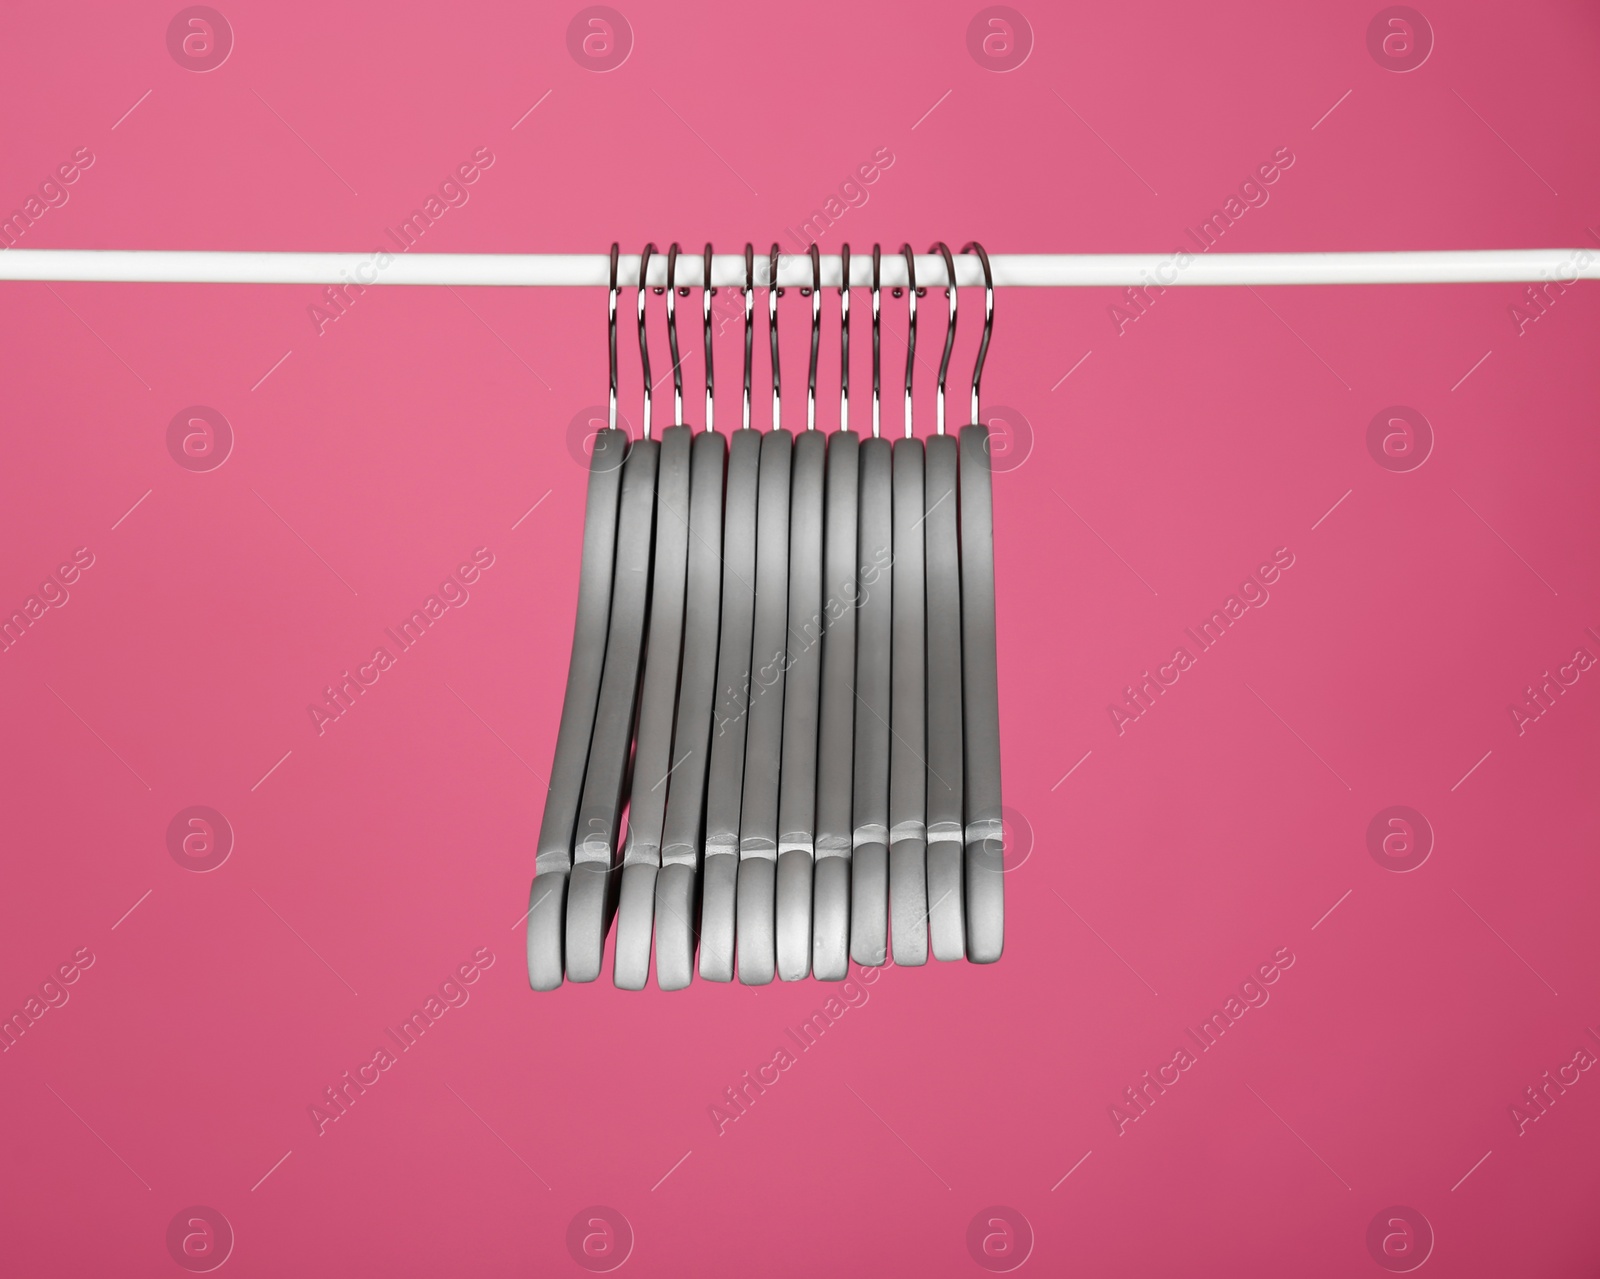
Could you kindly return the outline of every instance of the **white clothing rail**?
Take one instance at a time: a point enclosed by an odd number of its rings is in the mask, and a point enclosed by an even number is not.
[[[991,254],[990,261],[996,287],[1357,285],[1573,281],[1600,278],[1600,248],[1519,249],[1301,253]],[[392,252],[348,253],[254,251],[13,249],[0,252],[0,280],[325,285],[538,286],[602,286],[610,280],[607,254],[468,254]],[[780,256],[778,284],[799,289],[813,283],[809,256],[791,253]],[[713,257],[712,284],[717,287],[742,287],[746,268],[741,254],[718,254]],[[943,259],[936,254],[915,256],[918,286],[942,287],[947,281]],[[682,252],[676,265],[680,286],[701,286],[703,270],[699,253]],[[881,286],[894,287],[907,284],[904,257],[884,252],[881,263]],[[955,254],[957,284],[982,285],[981,266],[974,255]],[[871,285],[871,252],[851,254],[851,283],[856,288]],[[629,250],[619,260],[618,283],[632,288],[637,284],[639,253]],[[837,288],[843,281],[839,256],[821,257],[822,285]],[[650,260],[648,285],[666,284],[667,258],[662,250]],[[769,256],[756,253],[754,283],[768,285]]]

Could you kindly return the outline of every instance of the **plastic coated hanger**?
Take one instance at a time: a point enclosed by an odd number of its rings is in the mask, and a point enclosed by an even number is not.
[[[979,408],[980,380],[993,325],[993,282],[984,248],[972,241],[962,251],[977,253],[985,276],[985,324],[972,379],[971,406],[972,423],[960,432],[960,509],[962,588],[962,651],[966,776],[966,890],[967,958],[974,963],[990,963],[1001,958],[1004,930],[1004,861],[996,647],[992,480],[987,426],[981,423]]]
[[[735,901],[739,862],[740,818],[750,695],[752,640],[755,605],[757,486],[763,437],[750,426],[750,396],[753,341],[753,248],[746,244],[745,329],[743,421],[730,443],[724,502],[722,549],[722,607],[707,789],[698,973],[706,980],[732,981],[735,955]]]
[[[850,945],[852,958],[860,965],[883,965],[887,958],[889,803],[893,541],[892,451],[889,441],[881,438],[881,251],[873,246],[873,437],[861,443],[859,454],[858,544],[854,584],[857,589],[856,700],[854,748]]]
[[[810,250],[813,272],[810,351],[807,394],[807,428],[794,442],[790,498],[787,653],[778,831],[776,951],[778,977],[786,981],[803,980],[811,971],[813,875],[815,832],[823,596],[824,488],[827,440],[816,428],[816,395],[821,319],[821,275],[819,249],[813,244]]]
[[[946,263],[948,323],[938,377],[936,434],[925,441],[926,468],[923,536],[926,558],[927,645],[927,889],[929,931],[933,955],[940,960],[959,960],[966,954],[963,891],[964,741],[962,703],[961,584],[958,527],[958,442],[946,432],[946,379],[956,331],[957,299],[953,261],[945,243],[935,244]]]
[[[840,290],[841,326],[841,391],[840,428],[827,442],[825,488],[824,608],[816,786],[814,880],[812,898],[812,973],[820,980],[844,980],[848,971],[849,950],[856,653],[857,531],[860,439],[849,424],[850,253],[848,243],[841,248],[844,281]],[[780,930],[783,901],[780,883]]]
[[[647,655],[642,686],[618,913],[613,978],[618,988],[643,989],[649,970],[657,880],[661,863],[661,848],[678,696],[690,530],[691,429],[683,423],[682,371],[676,324],[676,269],[679,246],[674,242],[668,250],[667,323],[674,384],[674,425],[662,431],[656,488],[656,518]]]
[[[904,403],[904,437],[892,442],[893,550],[890,777],[889,922],[893,958],[897,965],[921,965],[927,962],[926,807],[928,779],[926,705],[925,497],[925,456],[922,441],[913,434],[913,397],[918,297],[913,250],[905,243],[901,251],[908,266],[908,324]]]
[[[721,616],[724,475],[727,459],[726,441],[714,429],[714,394],[711,265],[712,245],[705,245],[702,305],[706,391],[705,429],[693,440],[690,465],[689,530],[682,670],[665,819],[661,873],[655,884],[655,935],[657,984],[664,990],[682,989],[691,983],[694,968],[696,903],[711,747]],[[754,293],[746,290],[747,330]],[[745,399],[748,423],[748,354]]]
[[[661,445],[651,438],[652,390],[646,326],[646,271],[655,246],[647,245],[641,257],[638,296],[638,326],[644,386],[642,438],[630,447],[623,469],[609,634],[582,801],[567,900],[565,939],[567,977],[574,981],[592,981],[599,976],[614,897],[618,837],[639,704],[639,685],[649,594],[657,478]]]
[[[534,990],[552,990],[562,984],[564,971],[563,940],[568,879],[571,871],[574,835],[594,726],[609,625],[622,471],[628,444],[626,433],[617,429],[617,348],[616,344],[618,244],[612,244],[610,256],[608,426],[595,434],[590,463],[579,585],[572,650],[549,784],[536,849],[536,873],[531,887],[526,939],[529,980]]]

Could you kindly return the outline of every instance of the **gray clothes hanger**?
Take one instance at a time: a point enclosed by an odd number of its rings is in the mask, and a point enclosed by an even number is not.
[[[794,440],[790,501],[787,640],[788,646],[778,824],[776,955],[778,977],[788,982],[804,979],[811,971],[813,876],[816,813],[821,640],[824,618],[823,581],[824,487],[827,440],[816,428],[816,395],[821,319],[821,272],[819,251],[814,243],[810,249],[813,271],[811,328],[807,399],[807,429]]]
[[[675,241],[668,249],[667,324],[674,385],[674,425],[662,432],[657,476],[655,536],[648,637],[623,858],[613,978],[618,988],[642,990],[648,977],[656,893],[678,697],[690,528],[691,429],[683,423],[682,371],[676,323],[676,269],[679,246]]]
[[[771,983],[775,972],[775,915],[778,815],[788,643],[787,631],[790,495],[794,435],[781,426],[781,390],[777,308],[784,291],[776,286],[779,246],[774,242],[770,255],[768,313],[773,393],[772,426],[762,439],[758,478],[756,583],[748,725],[740,823],[736,940],[740,981],[748,986]]]
[[[904,402],[904,437],[892,442],[893,554],[891,691],[889,905],[892,952],[896,965],[918,966],[927,962],[926,811],[928,772],[926,733],[926,623],[924,530],[925,516],[925,457],[922,441],[913,435],[913,395],[918,299],[913,250],[905,243],[901,251],[908,266],[908,323]]]
[[[750,405],[754,294],[753,247],[746,244],[744,400],[742,429],[732,434],[725,489],[722,547],[722,608],[707,790],[699,943],[699,975],[705,980],[732,981],[735,955],[735,904],[739,862],[740,819],[750,698],[751,662],[755,604],[757,488],[763,436],[751,428]]]
[[[962,600],[962,652],[966,777],[966,893],[967,957],[973,963],[991,963],[1001,958],[1004,929],[1004,865],[996,643],[992,484],[988,432],[979,415],[979,387],[993,325],[993,283],[986,252],[974,241],[962,249],[977,254],[985,276],[985,324],[971,384],[971,423],[960,432],[960,501]]]
[[[849,951],[855,696],[859,437],[849,426],[850,250],[842,245],[843,284],[840,290],[841,326],[841,390],[840,429],[827,441],[824,548],[824,609],[816,781],[815,858],[812,904],[812,972],[820,980],[843,980],[848,974]],[[780,879],[780,938],[783,926],[783,885]]]
[[[664,990],[683,989],[693,979],[696,907],[709,764],[721,618],[723,507],[726,442],[714,429],[714,398],[711,266],[712,245],[705,245],[702,308],[706,380],[706,427],[693,441],[690,464],[689,530],[682,669],[664,829],[661,875],[656,881],[655,934],[657,984]],[[747,312],[753,304],[753,290],[746,291]],[[748,373],[745,392],[748,418]]]
[[[932,952],[937,960],[958,960],[965,956],[963,881],[964,740],[962,706],[961,587],[958,527],[958,441],[946,432],[946,379],[956,331],[957,299],[953,261],[946,244],[934,245],[946,262],[948,322],[938,377],[936,434],[925,441],[926,464],[923,532],[926,560],[927,645],[927,873],[928,921]]]
[[[595,719],[609,623],[622,472],[628,444],[626,433],[617,429],[617,348],[616,344],[618,244],[611,246],[608,326],[609,346],[609,393],[608,426],[595,434],[589,473],[579,587],[572,649],[555,751],[536,850],[536,873],[531,888],[527,927],[527,959],[530,984],[534,990],[553,990],[562,984],[564,971],[563,941],[568,879],[571,871],[574,835]]]
[[[887,959],[889,804],[893,550],[892,450],[889,441],[881,438],[881,250],[873,245],[873,438],[862,442],[859,451],[858,539],[855,585],[857,589],[856,702],[854,745],[851,922],[851,956],[859,965],[883,965]]]
[[[567,977],[585,983],[599,977],[614,898],[618,837],[639,704],[639,685],[649,594],[657,476],[661,444],[651,438],[651,376],[646,328],[646,273],[654,245],[647,245],[641,257],[638,296],[638,325],[644,388],[642,438],[630,447],[623,469],[609,633],[582,799],[567,898],[565,941]]]

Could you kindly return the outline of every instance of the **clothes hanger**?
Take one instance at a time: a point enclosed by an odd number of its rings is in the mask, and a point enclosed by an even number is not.
[[[790,495],[794,435],[781,426],[781,388],[777,310],[784,291],[777,286],[779,247],[775,242],[770,251],[768,314],[773,394],[772,425],[762,439],[758,478],[756,583],[748,725],[741,808],[736,926],[739,979],[745,985],[770,984],[775,972],[775,917],[778,814],[788,642],[787,631]]]
[[[957,294],[953,261],[948,246],[942,241],[933,246],[945,259],[949,321],[938,376],[936,434],[925,441],[926,474],[923,534],[926,559],[927,649],[927,901],[931,947],[936,960],[959,960],[966,954],[963,900],[963,859],[964,743],[962,705],[961,583],[958,529],[958,442],[946,432],[946,380],[957,327]]]
[[[893,529],[889,878],[891,946],[896,965],[921,965],[927,962],[926,804],[928,780],[926,706],[925,501],[925,456],[922,441],[913,434],[913,395],[918,297],[913,250],[908,243],[901,246],[908,270],[908,323],[904,402],[904,435],[892,445]]]
[[[735,955],[735,904],[739,862],[740,817],[750,697],[752,641],[755,605],[757,484],[763,437],[751,427],[751,385],[754,289],[753,246],[745,245],[746,275],[743,422],[730,441],[724,500],[721,619],[707,789],[699,948],[699,975],[705,980],[732,981]]]
[[[638,327],[644,386],[642,438],[630,447],[623,469],[609,633],[589,759],[579,811],[579,826],[567,898],[565,949],[568,979],[587,983],[598,978],[614,901],[616,850],[638,707],[643,643],[648,609],[655,503],[660,444],[651,438],[652,392],[646,323],[646,272],[655,245],[647,244],[641,256],[638,295]]]
[[[596,433],[591,456],[574,636],[559,728],[536,850],[536,873],[531,887],[526,939],[529,980],[534,990],[553,990],[562,984],[564,971],[563,941],[568,880],[572,869],[574,835],[596,713],[609,625],[622,472],[628,445],[626,432],[617,429],[617,364],[618,244],[611,245],[608,321],[609,369],[608,427]]]
[[[881,438],[881,249],[873,245],[873,435],[859,447],[858,539],[854,583],[857,590],[856,699],[854,746],[850,945],[852,959],[865,966],[883,965],[887,960],[889,803],[893,541],[892,449],[889,441]]]
[[[714,391],[712,301],[716,291],[711,285],[712,245],[705,245],[702,306],[706,391],[705,428],[693,440],[690,463],[689,529],[682,669],[664,828],[661,874],[655,885],[655,937],[657,985],[664,990],[682,989],[691,982],[694,969],[696,902],[706,804],[721,619],[724,473],[727,459],[726,441],[714,429]],[[745,419],[748,424],[750,323],[753,290],[747,289]]]
[[[685,619],[685,597],[690,528],[690,478],[693,435],[683,421],[682,372],[676,322],[676,269],[679,247],[675,241],[668,249],[666,298],[668,335],[674,385],[674,424],[661,433],[657,479],[653,579],[650,593],[648,637],[623,858],[613,977],[618,988],[637,990],[644,988],[649,973],[656,883],[661,864],[661,846],[672,756],[674,722],[678,703],[680,663]]]
[[[787,653],[778,828],[776,950],[778,976],[785,981],[803,980],[811,971],[813,872],[816,809],[823,585],[824,490],[827,438],[816,429],[816,394],[821,321],[821,268],[818,247],[809,248],[813,274],[806,430],[794,441],[790,498]]]
[[[827,442],[826,458],[824,604],[816,782],[815,853],[812,917],[812,971],[819,980],[843,980],[849,971],[850,887],[853,834],[852,814],[856,672],[857,529],[860,439],[849,425],[850,250],[847,243],[841,247],[843,273],[840,291],[841,333],[841,389],[840,428]]]
[[[1004,927],[1004,864],[995,617],[995,591],[991,472],[988,431],[979,414],[979,387],[993,326],[993,280],[985,250],[975,241],[964,246],[963,253],[975,252],[983,268],[985,287],[985,320],[971,387],[971,423],[960,432],[960,505],[962,596],[962,648],[966,805],[966,892],[967,958],[973,963],[994,963],[1002,954]]]

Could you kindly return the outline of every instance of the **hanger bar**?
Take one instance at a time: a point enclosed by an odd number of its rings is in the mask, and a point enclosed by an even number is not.
[[[1208,253],[1179,250],[1164,254],[994,254],[989,258],[996,287],[1110,287],[1533,282],[1600,279],[1600,249],[1517,249],[1300,253]],[[505,254],[353,253],[42,249],[11,249],[0,253],[0,280],[317,285],[560,286],[605,287],[610,281],[610,261],[606,254]],[[811,287],[813,280],[811,260],[804,253],[779,256],[778,283],[784,287]],[[745,279],[742,255],[713,256],[712,286],[740,287]],[[946,266],[940,255],[922,255],[914,263],[922,288],[947,284]],[[705,268],[699,258],[684,256],[677,264],[679,286],[701,287]],[[908,268],[902,257],[883,256],[882,285],[905,286]],[[957,285],[981,285],[981,265],[971,257],[956,258]],[[839,287],[843,281],[839,257],[821,257],[822,286]],[[872,262],[863,254],[851,261],[852,287],[870,286]],[[657,255],[647,269],[649,285],[666,286],[667,262]],[[638,262],[623,261],[618,272],[619,286],[637,286]],[[756,284],[770,284],[769,262],[756,262]]]

